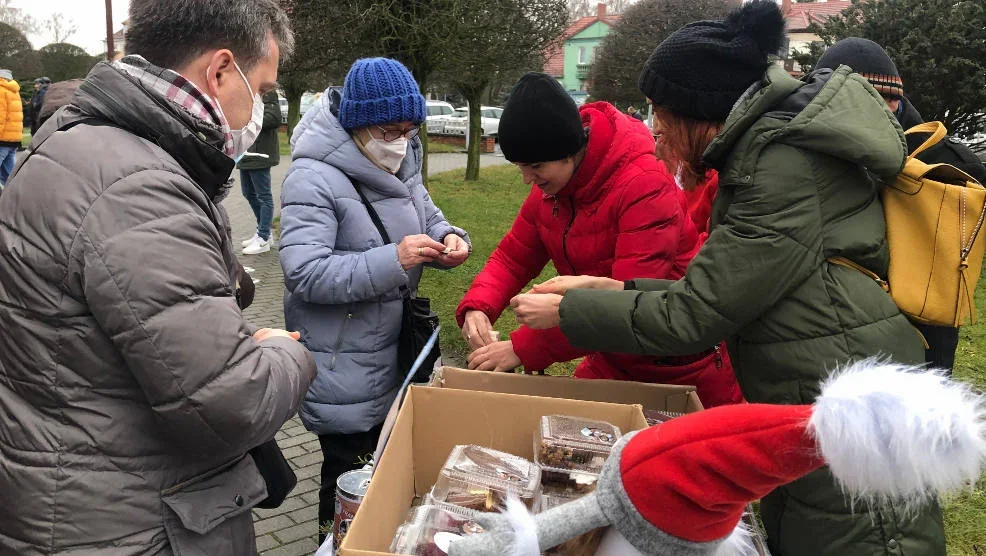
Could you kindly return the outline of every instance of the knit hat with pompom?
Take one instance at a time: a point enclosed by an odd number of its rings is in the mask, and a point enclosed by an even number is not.
[[[665,107],[674,113],[700,120],[719,122],[724,121],[735,103],[750,86],[762,78],[767,68],[769,56],[776,55],[784,41],[784,18],[775,0],[754,0],[734,11],[723,21],[700,21],[689,24],[674,32],[657,47],[644,66],[638,80],[638,87],[655,105]]]

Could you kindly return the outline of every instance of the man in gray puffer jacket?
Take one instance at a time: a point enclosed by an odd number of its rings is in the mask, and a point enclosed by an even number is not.
[[[286,331],[253,328],[245,322],[234,297],[235,265],[226,215],[218,204],[225,195],[235,158],[249,146],[255,125],[255,96],[275,86],[279,56],[292,48],[291,30],[276,0],[203,0],[167,4],[162,0],[131,0],[128,50],[142,54],[95,67],[72,99],[40,129],[0,201],[0,463],[0,554],[169,555],[237,556],[257,553],[250,509],[268,496],[263,479],[247,450],[265,442],[294,414],[314,375],[314,362],[307,350]]]

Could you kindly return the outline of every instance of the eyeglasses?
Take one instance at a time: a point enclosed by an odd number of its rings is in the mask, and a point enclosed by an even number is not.
[[[392,142],[402,137],[411,139],[418,135],[419,128],[415,126],[409,129],[393,130],[386,129],[378,125],[377,127],[382,133],[382,139],[387,142]]]

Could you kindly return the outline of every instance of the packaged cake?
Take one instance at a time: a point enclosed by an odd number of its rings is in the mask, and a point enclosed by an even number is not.
[[[595,490],[599,475],[592,473],[577,470],[545,466],[540,464],[543,490],[549,488],[552,492],[576,496],[580,496]]]
[[[455,447],[439,474],[439,477],[430,495],[441,504],[448,504],[476,511],[495,512],[504,508],[508,493],[513,493],[532,510],[536,510],[540,491],[541,474],[539,467],[524,458],[478,446],[467,445]]]
[[[540,500],[540,511],[543,512],[555,507],[560,506],[572,501],[576,500],[583,495],[550,488],[543,488]]]
[[[424,505],[415,509],[406,523],[399,528],[390,548],[391,552],[396,554],[420,556],[445,556],[451,541],[460,537],[484,532],[484,528],[475,519],[476,513],[456,508],[445,508],[432,505]]]
[[[644,408],[643,413],[648,426],[652,426],[666,422],[674,418],[685,415],[683,413],[668,411],[645,409]]]
[[[612,451],[612,447],[621,436],[619,428],[607,422],[568,416],[551,415],[542,417],[541,425],[535,438],[535,447],[536,461],[544,468],[578,471],[593,474],[598,474]]]

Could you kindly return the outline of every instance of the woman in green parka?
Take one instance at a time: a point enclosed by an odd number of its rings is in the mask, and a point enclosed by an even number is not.
[[[840,256],[886,277],[889,259],[882,208],[878,195],[879,181],[900,171],[906,154],[902,130],[880,97],[864,79],[845,68],[820,71],[797,80],[767,58],[781,47],[784,20],[773,0],[753,0],[722,21],[700,21],[681,28],[659,45],[644,67],[638,84],[657,109],[653,131],[661,144],[659,152],[687,188],[708,169],[719,170],[720,190],[713,206],[710,236],[681,279],[619,281],[593,277],[558,277],[511,301],[519,321],[534,328],[559,326],[573,345],[581,349],[665,356],[698,352],[726,339],[741,389],[747,401],[780,404],[810,404],[819,393],[819,381],[835,368],[870,357],[883,357],[910,364],[923,362],[923,344],[918,334],[881,287],[861,272],[829,261]],[[847,502],[825,468],[774,491],[761,502],[762,516],[774,556],[945,555],[942,514],[936,502],[911,514]],[[704,141],[684,141],[675,133],[701,138],[701,126],[713,128]]]

